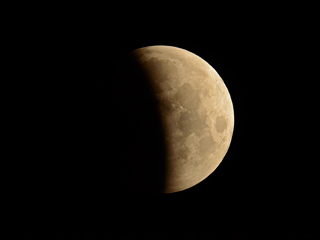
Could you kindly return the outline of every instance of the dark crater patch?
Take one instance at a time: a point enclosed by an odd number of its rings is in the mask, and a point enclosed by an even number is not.
[[[177,100],[179,101],[182,106],[189,110],[197,109],[199,105],[200,101],[200,99],[198,91],[188,83],[185,83],[178,91],[176,95]]]
[[[216,143],[213,139],[211,135],[210,135],[206,137],[205,137],[200,140],[200,147],[199,152],[200,150],[200,156],[202,157],[206,157],[210,154],[214,152],[216,148]]]
[[[217,117],[215,126],[218,133],[222,133],[227,127],[227,123],[224,117],[222,116],[218,116],[220,117]]]
[[[193,132],[199,136],[200,136],[206,126],[205,121],[204,119],[201,119],[197,112],[193,111],[189,111],[191,112],[185,112],[181,114],[178,125],[179,129],[186,135],[188,135],[192,133]]]

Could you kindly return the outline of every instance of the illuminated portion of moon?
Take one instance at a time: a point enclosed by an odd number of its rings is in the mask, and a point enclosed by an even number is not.
[[[163,128],[166,148],[166,172],[164,182],[164,193],[171,193],[181,191],[189,188],[197,184],[206,178],[216,169],[223,159],[230,145],[234,126],[234,114],[232,101],[227,88],[218,73],[204,60],[193,53],[183,49],[171,46],[161,46],[151,46],[138,49],[132,52],[133,56],[142,68],[145,73],[150,85],[154,96],[157,100]]]

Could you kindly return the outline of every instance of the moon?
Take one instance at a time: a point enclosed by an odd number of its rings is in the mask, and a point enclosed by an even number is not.
[[[118,85],[118,98],[121,103],[118,109],[126,119],[123,126],[126,130],[121,132],[128,138],[122,159],[127,158],[123,163],[127,182],[134,189],[145,192],[172,193],[182,191],[194,186],[208,177],[219,165],[228,151],[232,138],[234,126],[234,111],[231,97],[225,84],[215,69],[204,60],[192,52],[174,46],[156,45],[137,49],[129,53],[118,61],[114,76],[113,83]]]

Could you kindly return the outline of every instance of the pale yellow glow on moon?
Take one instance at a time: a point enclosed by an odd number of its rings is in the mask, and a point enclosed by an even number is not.
[[[164,186],[164,193],[171,193],[187,189],[197,184],[205,179],[216,169],[223,159],[227,152],[231,142],[234,125],[234,112],[231,97],[222,79],[216,71],[203,59],[191,52],[177,47],[160,45],[162,46],[151,46],[138,49],[131,53],[144,71],[151,86],[154,96],[159,103],[158,107],[164,128],[167,153],[166,164],[166,174]]]

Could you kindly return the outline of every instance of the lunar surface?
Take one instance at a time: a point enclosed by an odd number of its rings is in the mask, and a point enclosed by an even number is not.
[[[118,95],[122,102],[122,114],[127,116],[126,131],[129,146],[127,150],[126,158],[131,160],[125,160],[127,180],[134,188],[149,192],[172,193],[184,190],[194,186],[209,176],[218,166],[226,154],[231,142],[234,125],[234,113],[232,101],[227,88],[218,73],[203,59],[191,52],[177,47],[159,45],[140,48],[131,52],[120,61],[113,81],[120,85]]]

